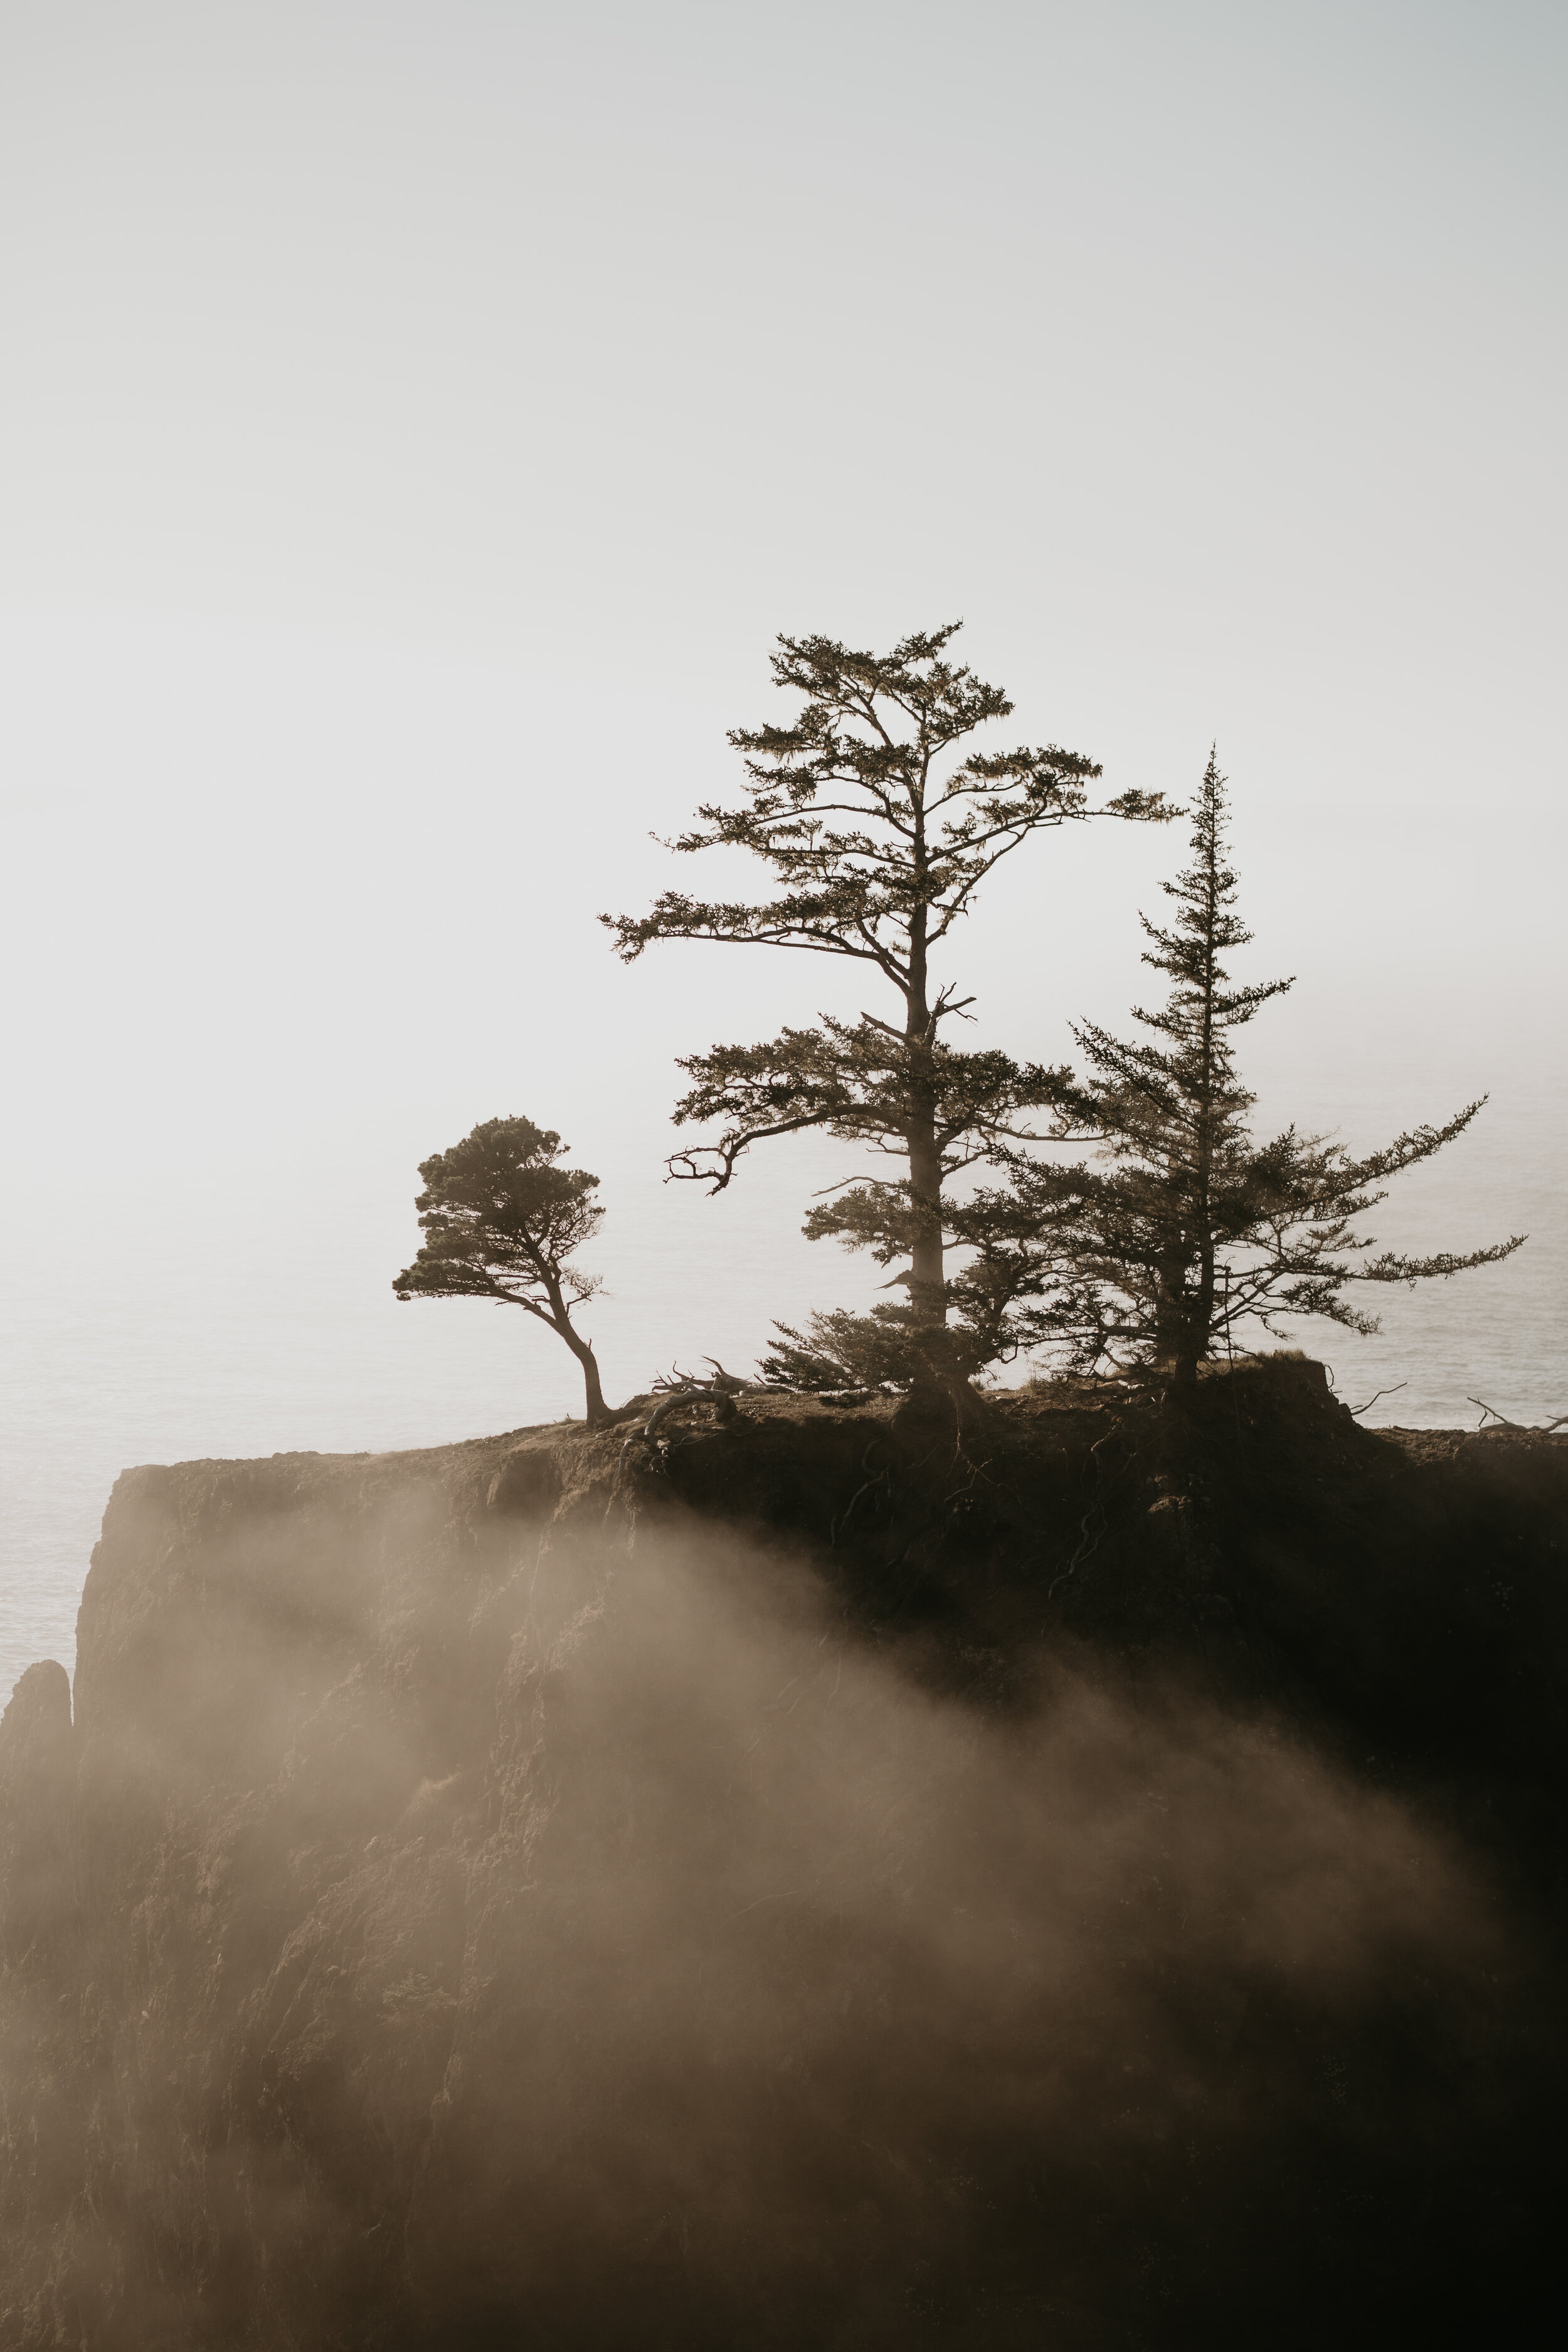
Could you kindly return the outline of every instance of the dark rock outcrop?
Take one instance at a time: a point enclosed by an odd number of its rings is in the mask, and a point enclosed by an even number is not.
[[[1557,2024],[1568,1444],[1365,1433],[1333,1402],[1317,1366],[1282,1358],[1216,1375],[1182,1409],[1121,1384],[1060,1383],[1001,1402],[982,1434],[894,1423],[890,1408],[751,1398],[724,1427],[677,1427],[663,1448],[564,1424],[431,1453],[142,1468],[117,1482],[81,1604],[74,1726],[61,1668],[31,1667],[0,1724],[0,2208],[5,2228],[0,2347],[996,2347],[1525,2341],[1542,2309],[1563,2066]]]

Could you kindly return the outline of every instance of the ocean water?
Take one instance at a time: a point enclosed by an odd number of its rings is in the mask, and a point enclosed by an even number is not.
[[[415,1240],[405,1183],[346,1155],[334,1174],[304,1154],[292,1180],[279,1166],[213,1171],[172,1206],[167,1192],[101,1194],[61,1171],[48,1192],[12,1202],[0,1331],[1,1691],[36,1657],[72,1664],[79,1591],[113,1477],[130,1464],[298,1451],[348,1452],[437,1444],[582,1412],[581,1386],[565,1351],[526,1317],[479,1302],[395,1302],[389,1283]],[[1526,1229],[1530,1244],[1505,1265],[1370,1297],[1384,1326],[1373,1339],[1316,1326],[1292,1336],[1329,1363],[1340,1394],[1373,1425],[1476,1426],[1485,1405],[1522,1423],[1568,1413],[1568,1119],[1516,1094],[1493,1107],[1453,1149],[1407,1178],[1369,1224],[1381,1241],[1414,1250],[1467,1247]],[[629,1165],[605,1177],[611,1213],[594,1255],[611,1293],[584,1319],[599,1350],[611,1399],[645,1387],[656,1370],[710,1355],[744,1372],[767,1339],[770,1318],[871,1297],[872,1276],[855,1259],[799,1239],[801,1202],[833,1161],[827,1147],[762,1163],[720,1202]],[[1368,1144],[1388,1129],[1376,1101],[1338,1106],[1348,1140]]]

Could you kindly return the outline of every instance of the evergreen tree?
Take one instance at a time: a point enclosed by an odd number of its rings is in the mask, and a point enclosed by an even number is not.
[[[675,1110],[676,1124],[724,1122],[717,1144],[674,1154],[670,1172],[723,1189],[753,1142],[815,1128],[894,1156],[903,1166],[895,1181],[856,1186],[813,1213],[806,1231],[873,1249],[885,1264],[907,1258],[908,1325],[941,1325],[951,1304],[943,1255],[953,1238],[943,1190],[958,1171],[1032,1132],[1030,1114],[1054,1098],[1063,1075],[949,1045],[940,1031],[973,1001],[936,978],[932,962],[997,862],[1035,833],[1100,814],[1147,820],[1166,814],[1159,797],[1131,792],[1091,808],[1088,787],[1101,771],[1090,760],[1055,747],[962,751],[973,731],[1012,712],[1006,695],[944,657],[956,625],[909,637],[881,656],[822,637],[781,638],[772,664],[775,683],[805,698],[795,723],[731,733],[748,777],[741,807],[701,806],[699,825],[671,845],[679,852],[742,846],[772,869],[776,893],[761,903],[704,901],[667,892],[644,919],[603,917],[628,963],[657,940],[689,940],[783,948],[847,960],[872,970],[893,993],[895,1019],[867,1010],[854,1023],[827,1016],[755,1045],[723,1045],[679,1063],[694,1082]]]
[[[1099,1164],[1053,1168],[1010,1151],[1011,1192],[981,1195],[973,1214],[1026,1270],[1013,1331],[1083,1366],[1140,1360],[1170,1365],[1179,1383],[1195,1380],[1198,1362],[1229,1347],[1241,1324],[1280,1335],[1280,1319],[1319,1316],[1366,1334],[1378,1324],[1343,1297],[1350,1285],[1421,1281],[1508,1257],[1524,1236],[1462,1255],[1366,1255],[1375,1244],[1352,1230],[1353,1222],[1385,1198],[1385,1180],[1435,1154],[1471,1124],[1484,1096],[1438,1127],[1420,1127],[1362,1159],[1321,1136],[1300,1136],[1294,1127],[1258,1147],[1247,1121],[1254,1098],[1237,1075],[1232,1036],[1292,982],[1233,984],[1222,959],[1252,937],[1236,915],[1237,878],[1225,861],[1226,786],[1211,754],[1195,808],[1192,866],[1163,887],[1177,909],[1169,929],[1143,920],[1146,961],[1171,982],[1163,1006],[1132,1013],[1149,1036],[1124,1042],[1094,1024],[1074,1024],[1089,1076],[1059,1090],[1058,1108],[1100,1143]]]
[[[945,1283],[948,1319],[939,1323],[921,1317],[916,1304],[877,1304],[867,1316],[840,1309],[811,1316],[806,1332],[776,1323],[777,1339],[759,1368],[764,1381],[797,1389],[831,1390],[847,1386],[942,1387],[955,1393],[990,1365],[1009,1360],[1033,1342],[1044,1300],[1061,1287],[1051,1253],[1043,1244],[1049,1219],[1037,1203],[1025,1204],[1012,1193],[992,1192],[942,1204],[944,1251],[963,1253],[963,1262]],[[813,1239],[833,1233],[849,1246],[866,1247],[885,1265],[908,1250],[909,1214],[903,1187],[857,1187],[858,1198],[880,1193],[858,1217],[857,1197],[810,1211],[804,1229]],[[1048,1098],[1060,1097],[1070,1074],[1052,1073]]]
[[[419,1165],[425,1187],[416,1202],[425,1240],[414,1262],[392,1284],[400,1300],[419,1297],[479,1297],[520,1307],[554,1330],[578,1361],[584,1379],[587,1423],[596,1425],[609,1420],[594,1349],[573,1325],[571,1310],[599,1293],[601,1281],[567,1264],[574,1252],[598,1232],[605,1212],[592,1198],[600,1181],[594,1173],[557,1166],[565,1150],[557,1133],[540,1129],[525,1118],[510,1118],[481,1122],[461,1143]]]

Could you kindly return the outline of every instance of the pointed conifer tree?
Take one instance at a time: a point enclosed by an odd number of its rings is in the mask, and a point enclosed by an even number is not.
[[[1319,1316],[1363,1333],[1378,1326],[1342,1295],[1352,1284],[1415,1282],[1502,1260],[1521,1245],[1523,1235],[1465,1255],[1367,1256],[1373,1244],[1352,1230],[1353,1221],[1384,1199],[1385,1180],[1430,1157],[1467,1129],[1486,1098],[1474,1101],[1440,1127],[1421,1127],[1360,1159],[1327,1139],[1289,1130],[1258,1146],[1247,1118],[1255,1098],[1237,1074],[1233,1036],[1292,982],[1233,983],[1223,960],[1252,937],[1235,912],[1237,879],[1225,859],[1226,784],[1211,754],[1195,806],[1192,865],[1163,888],[1176,908],[1169,929],[1142,919],[1148,941],[1142,959],[1170,981],[1163,1005],[1132,1013],[1147,1035],[1127,1042],[1089,1022],[1073,1026],[1089,1074],[1058,1096],[1061,1111],[1100,1143],[1099,1163],[1057,1168],[1009,1152],[1012,1192],[980,1195],[971,1214],[1030,1270],[1034,1289],[1014,1314],[1014,1328],[1081,1364],[1141,1360],[1166,1364],[1183,1385],[1247,1323],[1280,1336],[1280,1319]]]
[[[694,1083],[675,1108],[676,1124],[719,1122],[718,1141],[672,1156],[671,1174],[727,1187],[742,1155],[761,1140],[815,1129],[891,1155],[901,1168],[893,1181],[857,1185],[813,1213],[806,1231],[873,1249],[908,1291],[907,1320],[940,1326],[949,1313],[944,1188],[958,1171],[1032,1130],[1030,1114],[1051,1099],[1061,1075],[948,1044],[942,1028],[974,1001],[937,973],[938,959],[997,862],[1036,834],[1097,815],[1144,820],[1167,814],[1159,796],[1131,792],[1091,806],[1096,762],[1053,746],[988,751],[963,749],[974,730],[1012,712],[1006,694],[946,657],[959,624],[908,637],[884,656],[855,650],[824,636],[780,637],[772,663],[775,683],[805,698],[794,723],[731,732],[748,780],[740,806],[701,805],[699,825],[671,845],[684,855],[716,846],[745,848],[771,871],[773,894],[758,902],[707,901],[667,892],[645,918],[603,917],[628,963],[656,941],[676,940],[782,948],[850,962],[879,983],[892,1017],[867,1009],[853,1022],[826,1015],[755,1045],[721,1045],[679,1063]]]

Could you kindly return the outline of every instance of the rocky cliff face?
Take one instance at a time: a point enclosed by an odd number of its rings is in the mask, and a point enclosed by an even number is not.
[[[762,1402],[658,1451],[565,1425],[426,1454],[142,1468],[117,1483],[82,1601],[74,1724],[60,1667],[30,1668],[0,1724],[1,2346],[170,2347],[1068,2347],[1515,2340],[1542,2292],[1562,2069],[1556,2026],[1567,1448],[1555,1443],[1378,1438],[1348,1422],[1310,1365],[1279,1360],[1215,1378],[1186,1415],[1121,1389],[1063,1384],[1001,1407],[984,1443],[868,1406]]]

